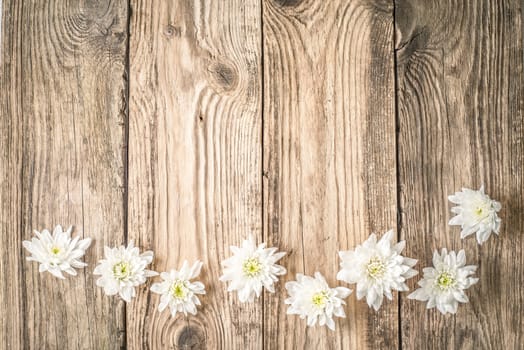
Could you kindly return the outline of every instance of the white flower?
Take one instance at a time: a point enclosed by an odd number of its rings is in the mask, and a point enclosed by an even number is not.
[[[428,301],[427,305],[427,309],[436,307],[441,313],[445,314],[448,312],[453,314],[457,312],[458,302],[465,303],[469,301],[464,292],[465,289],[478,282],[478,278],[468,277],[476,272],[477,266],[473,265],[465,266],[466,259],[464,250],[460,250],[457,255],[453,250],[448,254],[444,247],[440,256],[437,250],[433,256],[433,267],[423,268],[424,278],[418,282],[419,288],[409,295],[408,298],[423,301]]]
[[[270,293],[274,293],[274,283],[279,280],[277,276],[286,274],[286,269],[275,263],[279,260],[287,253],[283,252],[277,252],[277,248],[265,248],[265,243],[256,246],[254,239],[251,235],[248,239],[243,241],[242,247],[231,246],[230,248],[234,255],[226,260],[222,261],[223,270],[223,274],[219,279],[224,282],[229,281],[228,291],[238,291],[239,300],[242,302],[252,302],[255,297],[259,297],[264,286]]]
[[[392,290],[403,291],[409,290],[405,282],[409,278],[415,276],[418,272],[411,268],[416,264],[417,260],[409,258],[403,257],[401,253],[405,246],[405,240],[392,245],[393,231],[390,230],[377,242],[376,234],[372,234],[362,245],[358,245],[353,251],[342,251],[338,253],[341,259],[341,269],[337,275],[337,279],[350,283],[357,283],[357,299],[359,300],[366,296],[367,304],[377,310],[379,309],[382,303],[384,294],[390,300],[392,300]]]
[[[484,193],[484,185],[477,191],[462,187],[462,192],[458,192],[448,197],[449,201],[459,205],[452,208],[451,211],[456,214],[449,222],[449,225],[460,225],[462,229],[460,238],[464,238],[476,232],[476,237],[479,245],[488,240],[492,232],[499,234],[501,220],[496,213],[501,209],[501,204],[494,200]]]
[[[315,278],[301,274],[297,274],[296,281],[287,282],[285,286],[290,297],[285,300],[286,304],[290,305],[286,314],[298,314],[302,320],[307,317],[307,326],[314,326],[318,320],[320,326],[327,325],[328,329],[335,330],[334,316],[345,318],[345,313],[343,307],[345,303],[343,300],[351,293],[350,289],[343,287],[330,288],[322,275],[316,271]]]
[[[75,268],[84,268],[87,264],[78,260],[85,255],[86,249],[91,245],[91,238],[82,239],[78,236],[71,240],[72,226],[65,233],[61,226],[57,225],[54,230],[52,237],[48,230],[44,229],[41,233],[35,230],[35,237],[30,241],[23,241],[23,246],[32,254],[27,260],[40,262],[39,272],[47,271],[59,278],[64,279],[62,272],[65,272],[71,275],[77,275]]]
[[[186,317],[188,313],[195,315],[197,312],[196,306],[201,304],[197,294],[205,294],[205,286],[200,282],[192,282],[189,280],[196,278],[200,273],[203,263],[199,261],[195,262],[191,268],[185,260],[180,271],[172,270],[169,272],[161,272],[160,277],[165,281],[158,283],[154,283],[151,287],[151,291],[161,295],[161,300],[158,309],[161,313],[169,305],[171,314],[174,318],[177,312],[183,312]]]
[[[152,262],[154,255],[152,251],[146,251],[140,255],[139,248],[134,247],[133,241],[130,241],[127,248],[123,246],[115,248],[104,247],[104,251],[105,259],[101,260],[94,270],[93,275],[102,275],[96,282],[97,285],[104,288],[104,292],[108,295],[114,295],[119,294],[124,301],[129,302],[136,294],[135,287],[146,282],[147,277],[158,275],[158,273],[146,269],[146,266]]]

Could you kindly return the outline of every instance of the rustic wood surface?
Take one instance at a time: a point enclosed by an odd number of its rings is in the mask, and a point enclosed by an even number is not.
[[[0,307],[0,349],[521,349],[524,342],[524,257],[524,173],[524,2],[520,0],[461,1],[383,0],[284,0],[164,1],[148,0],[58,1],[0,0]],[[466,249],[468,262],[479,265],[480,283],[468,291],[471,302],[460,307],[457,315],[443,315],[399,294],[376,312],[350,294],[345,319],[337,319],[335,333],[322,328],[307,328],[304,320],[286,314],[284,283],[300,273],[322,272],[333,287],[339,262],[336,251],[353,248],[372,232],[381,234],[392,227],[407,242],[406,255],[419,258],[418,271],[430,263],[434,248]],[[105,246],[124,244],[131,240],[144,249],[155,250],[154,270],[161,271],[179,267],[184,259],[204,261],[202,279],[208,290],[197,316],[173,318],[156,310],[160,296],[148,292],[151,282],[138,289],[138,298],[127,304],[96,287],[92,271]],[[277,294],[266,293],[253,304],[240,304],[219,280],[221,260],[250,233],[289,253],[281,262],[289,271],[277,285]],[[74,234],[95,238],[84,260],[90,265],[75,277],[63,281],[39,272],[20,243],[38,230],[59,224],[75,226]],[[477,188],[481,185],[503,205],[501,234],[479,247],[474,238],[459,240],[459,228],[446,225],[451,216],[448,196],[463,186]],[[419,276],[408,283],[413,289]]]
[[[173,319],[168,313],[157,313],[159,295],[152,296],[145,287],[137,300],[128,306],[128,346],[133,349],[192,348],[227,349],[248,347],[253,349],[262,348],[262,300],[252,304],[240,304],[236,295],[226,293],[225,285],[217,280],[221,272],[220,261],[230,254],[229,245],[236,245],[249,232],[260,240],[262,236],[261,211],[261,130],[260,5],[258,1],[196,2],[188,1],[162,2],[160,7],[156,0],[132,1],[130,65],[130,87],[129,238],[134,238],[142,247],[152,249],[157,253],[154,269],[161,271],[179,267],[185,258],[192,262],[199,258],[205,263],[202,278],[209,293],[202,299],[203,306],[197,316],[186,319],[182,316]]]
[[[480,283],[468,292],[471,302],[453,318],[433,312],[424,312],[424,305],[402,299],[402,345],[408,349],[520,349],[524,344],[523,302],[524,260],[522,252],[524,248],[524,204],[523,162],[524,158],[524,97],[522,1],[481,1],[477,2],[445,1],[429,6],[425,0],[398,1],[396,14],[397,34],[399,137],[399,178],[402,220],[401,236],[409,242],[407,253],[420,258],[419,269],[430,264],[433,250],[442,247],[465,250],[469,263],[479,264]],[[447,196],[463,187],[479,188],[483,183],[488,193],[503,203],[501,214],[503,222],[500,237],[494,237],[479,247],[474,238],[459,240],[460,228],[447,226],[451,214]]]
[[[319,270],[333,287],[337,285],[336,274],[339,269],[338,250],[346,250],[366,239],[370,232],[383,232],[396,227],[395,118],[394,97],[393,18],[393,5],[387,2],[348,1],[332,1],[316,0],[290,4],[283,1],[264,1],[264,195],[265,239],[291,254],[285,259],[289,274],[282,280],[294,280],[296,273],[313,274]],[[351,295],[348,302],[349,316],[339,323],[335,333],[325,328],[305,329],[297,326],[298,318],[286,316],[286,291],[282,282],[277,295],[266,294],[265,309],[265,343],[270,349],[295,348],[325,349],[330,348],[350,349],[398,347],[398,306],[396,301],[385,303],[377,314]]]
[[[104,296],[102,290],[96,286],[91,269],[103,252],[103,245],[119,244],[124,238],[124,173],[126,102],[124,95],[126,84],[124,77],[127,39],[126,25],[128,14],[124,1],[87,5],[76,2],[25,2],[4,0],[2,4],[3,20],[0,75],[1,105],[0,131],[1,231],[2,242],[0,246],[2,283],[0,290],[2,320],[0,349],[101,349],[121,346],[125,337],[124,302]],[[33,230],[52,229],[56,223],[74,226],[74,234],[90,236],[95,241],[84,259],[91,267],[79,271],[78,277],[60,280],[38,272],[38,265],[24,260],[27,253],[21,246],[22,240],[31,238]]]

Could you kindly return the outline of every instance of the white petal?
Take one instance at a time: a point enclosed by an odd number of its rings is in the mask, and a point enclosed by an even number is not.
[[[453,293],[453,297],[458,301],[462,303],[466,303],[470,301],[469,300],[467,296],[461,291],[458,291]]]
[[[448,225],[462,225],[463,221],[462,216],[460,215],[456,215],[458,216],[455,216],[449,220]]]
[[[108,246],[104,246],[104,255],[106,259],[110,258],[113,254],[112,255],[112,251]]]
[[[151,285],[150,290],[155,293],[160,294],[162,294],[164,292],[162,287],[164,286],[160,283],[155,283]]]
[[[343,287],[336,287],[335,289],[337,292],[338,297],[344,299],[351,294],[352,291],[350,289]]]
[[[163,312],[169,304],[167,301],[161,301],[158,306],[158,310],[159,312]],[[172,316],[175,316],[176,314],[176,309],[171,309]],[[175,311],[173,314],[173,310]]]
[[[197,260],[193,265],[191,268],[190,275],[190,279],[192,279],[198,277],[201,271],[203,264],[202,262]]]
[[[131,287],[125,287],[120,290],[120,293],[119,293],[123,300],[127,302],[130,302],[132,298],[134,293],[134,289]]]
[[[88,237],[88,238],[83,239],[78,242],[78,248],[84,250],[84,251],[88,249],[92,242],[92,239]]]
[[[60,234],[64,231],[63,230],[61,226],[62,225],[56,225],[53,231],[53,238],[55,238],[55,240],[58,236]]]
[[[151,277],[159,275],[159,273],[155,271],[149,270],[144,270],[144,275],[147,277]]]
[[[389,230],[381,237],[380,242],[388,242],[388,243],[392,241],[393,239],[394,234],[393,230]]]
[[[421,288],[416,290],[407,296],[408,299],[413,299],[422,301],[426,301],[430,298],[429,297],[425,291],[425,290]]]
[[[72,268],[67,268],[69,269],[65,269],[64,271],[71,275],[76,276],[77,274],[76,270]]]
[[[327,326],[330,330],[335,331],[335,323],[333,319],[331,318],[327,318],[326,323]]]
[[[346,316],[344,309],[341,307],[337,307],[339,308],[335,308],[334,313],[334,315],[341,318],[345,318]]]

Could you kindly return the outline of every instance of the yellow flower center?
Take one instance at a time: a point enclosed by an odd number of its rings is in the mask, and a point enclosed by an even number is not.
[[[170,291],[172,296],[176,299],[182,300],[185,299],[188,293],[188,289],[185,284],[184,281],[179,280],[175,280],[171,286]]]
[[[323,291],[313,294],[312,299],[312,303],[316,306],[320,308],[323,308],[325,305],[328,298],[327,293],[324,291]]]
[[[447,290],[455,285],[456,281],[456,280],[452,274],[446,271],[440,273],[440,274],[437,278],[437,283],[438,287],[442,290]]]
[[[54,255],[58,255],[60,252],[61,251],[59,247],[53,246],[51,249],[51,253]]]
[[[118,263],[113,266],[113,273],[115,278],[119,280],[123,280],[127,278],[131,274],[131,270],[130,265],[128,262],[124,261]]]
[[[262,265],[259,260],[258,258],[248,258],[243,262],[242,266],[242,270],[245,276],[252,277],[254,277],[258,275],[262,269]]]
[[[370,277],[376,279],[382,277],[384,274],[386,269],[384,264],[381,259],[377,257],[373,257],[368,263],[366,269],[369,276]]]
[[[484,202],[477,202],[477,205],[473,211],[473,213],[477,218],[481,219],[489,215],[491,205],[488,201],[488,203]]]

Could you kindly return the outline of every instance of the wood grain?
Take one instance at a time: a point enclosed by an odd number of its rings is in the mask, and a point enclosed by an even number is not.
[[[479,265],[479,283],[468,291],[471,303],[460,307],[456,316],[443,316],[435,310],[427,311],[422,303],[401,298],[402,345],[403,349],[522,349],[524,329],[523,317],[524,292],[521,287],[524,282],[524,238],[521,233],[524,227],[523,206],[524,191],[523,176],[524,139],[523,90],[524,85],[523,60],[522,1],[444,1],[432,3],[414,0],[398,0],[396,10],[399,113],[399,164],[402,224],[402,237],[409,241],[408,254],[419,257],[422,267],[430,264],[432,251],[438,248],[465,249],[468,262]],[[459,240],[460,228],[447,226],[451,213],[447,196],[464,187],[479,188],[483,183],[488,194],[502,202],[501,216],[503,221],[500,237],[494,237],[479,247],[474,238]]]
[[[95,286],[91,270],[102,253],[102,245],[122,242],[124,234],[124,133],[125,115],[122,111],[126,103],[122,96],[125,90],[124,67],[125,60],[127,7],[124,1],[103,1],[87,4],[81,1],[45,2],[27,2],[3,0],[0,78],[0,164],[1,198],[0,203],[1,257],[0,269],[2,284],[0,291],[2,318],[0,332],[0,349],[105,349],[123,344],[125,330],[122,303],[104,296],[101,290]],[[90,266],[79,272],[79,276],[61,281],[48,274],[38,274],[38,265],[24,260],[28,253],[22,249],[22,240],[31,238],[34,230],[51,229],[57,224],[75,226],[74,234],[93,237],[94,243],[84,259]]]
[[[128,348],[133,349],[256,349],[262,346],[262,303],[240,304],[236,295],[226,292],[226,285],[217,280],[221,273],[220,261],[230,255],[229,246],[236,245],[251,232],[260,240],[262,233],[261,213],[262,163],[261,123],[260,22],[260,2],[255,0],[213,1],[172,1],[134,0],[131,4],[133,14],[131,23],[130,80],[129,238],[134,238],[140,246],[156,251],[154,269],[161,271],[179,267],[184,259],[191,261],[201,259],[204,263],[202,278],[208,292],[196,317],[171,317],[169,312],[158,313],[159,296],[149,294],[147,285],[127,310]]]
[[[336,251],[349,249],[365,240],[371,232],[382,233],[389,229],[396,229],[396,182],[393,35],[393,5],[387,1],[284,1],[264,0],[263,5],[264,45],[264,218],[265,238],[274,245],[290,253],[285,262],[288,272],[285,280],[293,280],[297,272],[310,275],[319,270],[332,286],[344,283],[335,281],[340,262]],[[286,314],[284,280],[275,296],[267,293],[265,301],[265,349],[372,349],[397,347],[398,306],[396,301],[385,303],[379,312],[371,311],[364,301],[357,302],[354,294],[348,298],[347,319],[337,321],[337,330],[333,333],[325,328],[307,328],[304,320]]]
[[[3,14],[2,7],[2,0],[0,0],[0,49],[2,46],[2,28],[3,30],[2,23]],[[2,57],[2,54],[0,50],[0,57]]]
[[[0,349],[520,349],[524,343],[524,235],[524,42],[523,1],[321,0],[176,0],[26,1],[0,0],[0,271]],[[372,232],[381,233],[394,228],[408,242],[405,255],[419,259],[418,270],[430,264],[434,248],[465,249],[469,263],[479,264],[479,283],[468,291],[471,302],[460,307],[457,315],[444,316],[401,294],[400,301],[386,301],[378,313],[351,294],[346,309],[348,319],[336,319],[337,331],[308,327],[298,317],[286,315],[284,284],[300,273],[322,272],[332,286],[345,284],[334,279],[340,266],[337,251],[354,248]],[[91,273],[105,245],[118,245],[132,239],[143,249],[155,250],[154,270],[162,271],[180,267],[183,260],[204,260],[202,279],[208,290],[197,316],[173,318],[157,311],[159,295],[149,293],[150,282],[138,289],[139,296],[126,307],[120,299],[105,296]],[[221,260],[230,255],[229,246],[239,244],[249,233],[290,254],[281,261],[289,272],[277,285],[277,294],[266,293],[255,304],[240,304],[219,280]],[[57,223],[75,226],[74,234],[95,238],[85,259],[90,266],[65,282],[38,272],[38,265],[27,261],[21,242],[31,237],[34,229],[52,228]],[[463,187],[477,188],[481,185],[503,205],[501,234],[479,247],[474,239],[459,240],[459,228],[446,225],[452,215],[447,196]],[[418,277],[408,283],[413,290]]]

